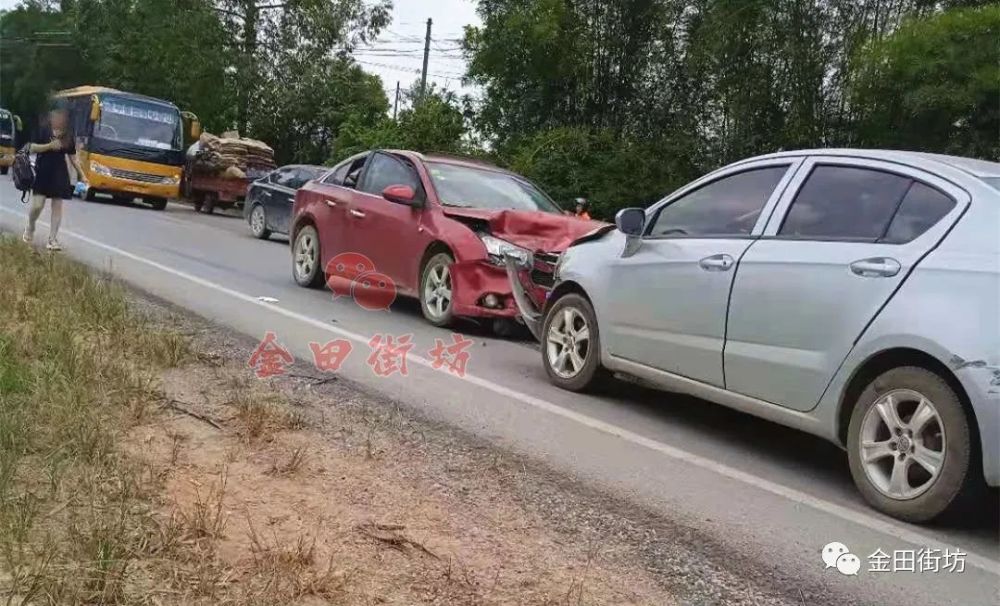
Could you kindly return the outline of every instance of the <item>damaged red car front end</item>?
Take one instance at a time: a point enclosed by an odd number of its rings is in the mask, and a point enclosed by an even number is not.
[[[491,211],[478,209],[448,208],[443,213],[450,218],[466,224],[482,238],[488,236],[500,241],[502,250],[489,250],[489,246],[481,244],[473,251],[456,250],[458,256],[451,272],[455,297],[453,303],[456,315],[470,317],[514,318],[520,315],[506,265],[506,259],[514,259],[529,297],[539,306],[543,305],[552,284],[555,267],[562,252],[576,241],[609,226],[599,222],[559,214],[511,210]]]

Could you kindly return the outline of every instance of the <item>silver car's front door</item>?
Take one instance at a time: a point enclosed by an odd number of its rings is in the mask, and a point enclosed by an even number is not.
[[[617,259],[610,267],[612,290],[608,297],[602,324],[602,338],[610,355],[718,386],[723,386],[722,359],[727,307],[733,278],[738,261],[763,228],[784,187],[791,178],[797,160],[783,159],[779,161],[760,161],[723,170],[696,182],[647,212],[649,224],[641,246],[635,254]]]
[[[806,161],[769,222],[763,237],[750,247],[739,264],[731,300],[724,360],[727,389],[801,411],[814,409],[834,374],[864,329],[900,286],[914,266],[942,239],[969,202],[965,192],[930,174],[897,165],[861,159],[824,157]]]

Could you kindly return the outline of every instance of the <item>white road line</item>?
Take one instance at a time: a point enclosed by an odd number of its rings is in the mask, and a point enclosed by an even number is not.
[[[942,549],[959,547],[944,543],[901,524],[848,508],[684,450],[664,444],[613,424],[588,416],[547,401],[506,387],[484,378],[469,374],[461,379],[441,369],[433,369],[432,361],[417,355],[408,355],[407,360],[439,372],[454,380],[463,380],[500,395],[564,418],[671,458],[718,474],[834,516],[874,531],[895,537],[919,547]],[[270,304],[260,302],[256,297],[239,292],[68,230],[60,232],[90,245],[259,307],[368,346],[369,337],[327,324],[314,318]],[[966,558],[967,564],[1000,577],[1000,563],[971,552]],[[7,208],[1,208],[6,213],[24,216]]]

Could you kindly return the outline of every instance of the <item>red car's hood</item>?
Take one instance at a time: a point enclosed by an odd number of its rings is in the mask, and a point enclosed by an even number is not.
[[[562,252],[578,240],[599,231],[605,231],[613,227],[606,223],[564,215],[534,211],[504,210],[493,210],[466,208],[445,207],[442,212],[449,216],[476,219],[486,222],[492,235],[533,252]]]

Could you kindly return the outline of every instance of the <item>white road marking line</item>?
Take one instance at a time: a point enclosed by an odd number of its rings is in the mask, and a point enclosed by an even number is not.
[[[848,521],[876,532],[891,536],[919,547],[942,549],[959,547],[946,544],[903,525],[848,508],[684,450],[670,446],[610,423],[582,414],[547,401],[503,386],[486,379],[470,374],[461,379],[442,369],[433,369],[432,361],[417,355],[408,355],[407,359],[456,380],[463,380],[497,394],[575,422],[587,427],[654,451],[671,458],[718,474]],[[68,230],[61,232],[95,247],[251,304],[294,320],[299,321],[367,346],[371,339],[357,333],[331,325],[303,314],[258,301],[256,297],[239,292]],[[966,558],[967,564],[1000,577],[1000,563],[981,555],[969,553]],[[4,212],[24,216],[6,208],[1,208]]]

